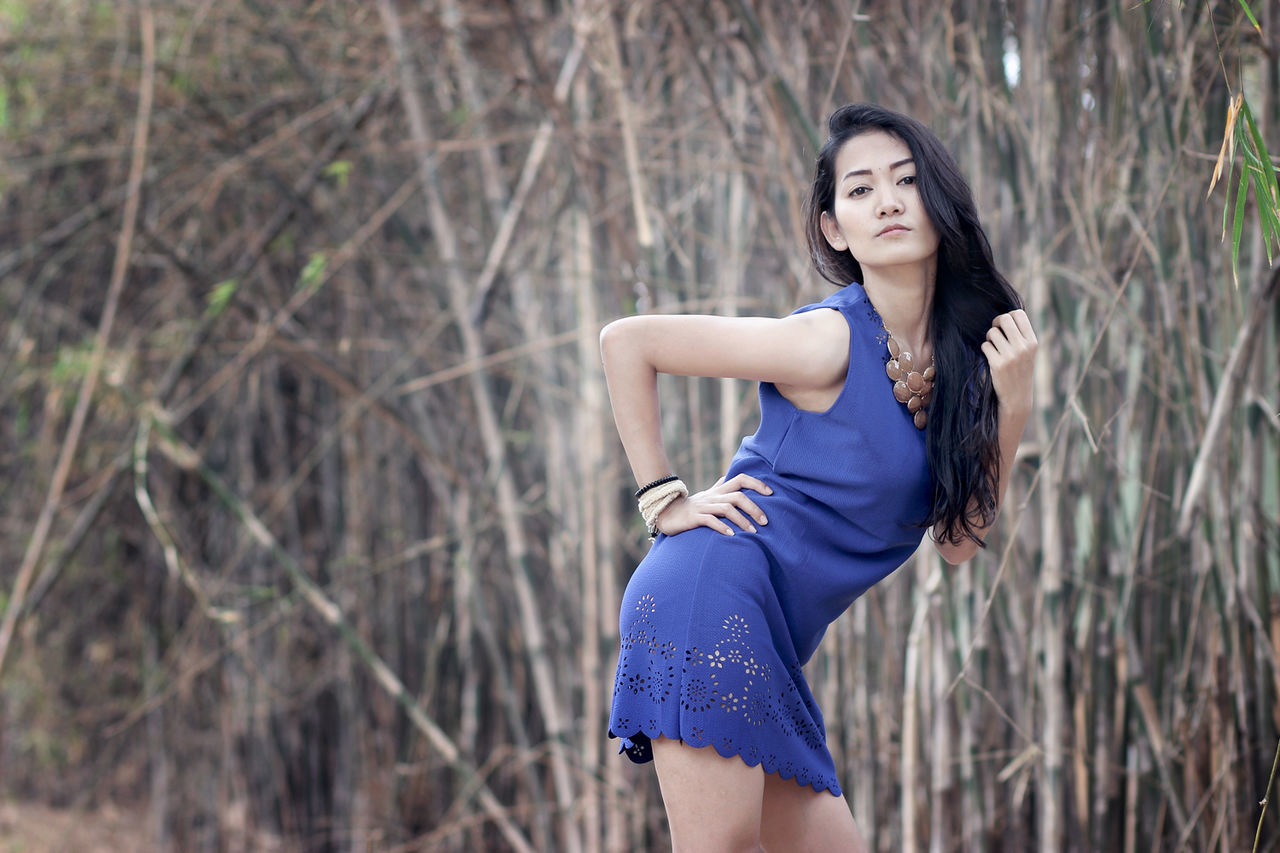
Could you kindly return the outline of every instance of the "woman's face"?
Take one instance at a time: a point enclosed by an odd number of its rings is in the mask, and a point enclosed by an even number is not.
[[[835,194],[833,214],[822,213],[822,229],[830,245],[838,251],[848,250],[864,270],[935,262],[939,243],[939,236],[924,208],[916,183],[916,169],[909,147],[899,138],[883,131],[876,130],[862,133],[846,141],[835,157]]]

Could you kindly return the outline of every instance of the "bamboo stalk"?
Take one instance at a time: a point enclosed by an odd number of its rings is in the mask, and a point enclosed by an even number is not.
[[[126,196],[110,279],[89,362],[48,489],[10,593],[6,599],[3,618],[0,622],[0,675],[4,670],[8,651],[31,579],[43,552],[77,452],[92,398],[100,376],[126,277],[132,258],[133,240],[136,229],[143,176],[146,168],[155,79],[155,25],[150,3],[142,0],[139,9],[139,26],[142,45],[142,64],[138,104],[133,127],[133,139]]]
[[[930,695],[930,707],[933,715],[929,748],[932,755],[930,762],[930,828],[929,849],[936,853],[950,850],[961,823],[954,807],[959,800],[954,791],[955,752],[952,719],[946,695],[949,682],[947,662],[950,657],[947,640],[949,633],[943,624],[943,612],[935,593],[929,596],[933,601],[931,640],[932,649]],[[941,570],[937,565],[941,557],[929,552],[928,560],[934,563],[933,573],[941,580]],[[930,550],[926,542],[926,554]]]
[[[579,465],[581,536],[578,547],[583,624],[581,666],[584,689],[583,718],[584,766],[599,775],[602,763],[611,757],[604,754],[606,712],[601,701],[607,680],[598,628],[610,608],[600,594],[602,574],[606,573],[600,560],[601,510],[607,503],[607,480],[599,476],[606,466],[605,437],[608,426],[605,416],[607,398],[600,371],[598,336],[593,332],[601,319],[596,291],[591,233],[586,215],[580,212],[573,220],[568,236],[571,241],[572,274],[564,289],[575,297],[580,331],[578,346],[580,401],[573,432],[578,438],[581,451]],[[586,848],[595,849],[605,842],[604,827],[616,826],[617,795],[605,785],[586,792],[583,822]]]
[[[904,668],[900,779],[901,843],[903,850],[923,850],[919,833],[923,808],[919,805],[921,734],[921,697],[924,662],[923,647],[928,638],[929,614],[931,607],[931,594],[941,581],[941,574],[923,545],[912,560],[919,593],[914,605],[910,629],[907,638]]]
[[[303,176],[291,186],[295,196],[303,197],[314,189],[334,157],[348,142],[357,125],[366,118],[377,102],[376,91],[364,91],[345,111],[343,122],[309,164]],[[277,204],[269,220],[243,248],[225,281],[242,281],[259,265],[273,241],[277,239],[296,214],[299,206],[296,198],[287,198]],[[153,395],[156,399],[166,400],[218,321],[219,315],[214,312],[205,312],[195,329],[188,335],[156,384]],[[242,361],[233,360],[227,367],[225,374],[215,374],[215,378],[225,381],[238,374],[248,360],[287,322],[306,300],[302,299],[285,314],[278,314],[269,328],[263,328],[264,334]],[[344,250],[358,248],[381,227],[411,193],[407,192],[402,196],[398,193],[361,228],[356,229],[354,241],[345,245]],[[183,418],[200,405],[222,385],[220,381],[180,405],[169,403],[168,407]],[[340,252],[338,258],[331,258],[326,270],[331,276],[348,258]],[[302,287],[299,292],[309,296],[314,290]],[[401,189],[412,188],[412,183],[405,183]],[[324,286],[321,280],[315,287]]]
[[[1267,285],[1259,287],[1244,325],[1237,332],[1223,374],[1222,380],[1214,397],[1208,420],[1191,473],[1179,512],[1177,527],[1178,535],[1185,537],[1189,533],[1216,454],[1220,436],[1236,401],[1243,372],[1248,367],[1249,359],[1263,323],[1267,316],[1267,308],[1280,290],[1280,270],[1273,272]]]
[[[284,568],[305,602],[325,623],[338,632],[346,644],[369,670],[374,679],[404,710],[411,722],[440,754],[446,763],[464,778],[481,805],[513,848],[524,853],[533,853],[534,849],[511,820],[504,807],[474,769],[464,762],[457,746],[440,727],[426,715],[395,674],[352,627],[340,608],[307,576],[253,512],[201,459],[197,452],[158,422],[152,423],[166,438],[160,449],[175,463],[199,476],[243,525],[246,532]]]
[[[624,85],[624,76],[616,29],[610,7],[604,1],[591,4],[589,43],[600,52],[596,56],[598,77],[612,96],[619,121],[626,175],[628,179],[636,242],[641,249],[651,248],[655,243],[650,219],[645,182],[640,169],[638,144],[636,138],[634,113]]]
[[[552,781],[560,811],[561,848],[574,853],[581,849],[580,833],[572,820],[573,782],[564,745],[569,741],[560,705],[560,691],[549,661],[541,620],[528,572],[528,551],[521,519],[521,510],[499,423],[485,375],[473,372],[469,377],[480,434],[494,483],[506,554],[511,568],[512,582],[539,709],[545,723],[550,749]],[[399,68],[399,93],[418,152],[418,171],[447,284],[449,302],[466,356],[474,360],[484,356],[484,348],[468,310],[468,286],[459,273],[457,239],[439,192],[436,166],[429,154],[429,131],[417,94],[416,77],[409,59],[397,12],[389,0],[378,0],[378,10]]]

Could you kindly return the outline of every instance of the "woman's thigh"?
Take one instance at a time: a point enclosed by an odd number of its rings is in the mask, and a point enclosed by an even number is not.
[[[866,853],[867,848],[845,800],[826,791],[818,792],[811,787],[798,785],[794,779],[783,779],[773,774],[765,774],[761,826],[761,839],[764,849],[770,853],[811,851],[817,853],[833,852]]]
[[[760,851],[761,813],[766,775],[760,767],[750,767],[737,757],[724,758],[712,747],[693,748],[675,740],[657,738],[652,742],[655,765],[671,832],[674,853]]]

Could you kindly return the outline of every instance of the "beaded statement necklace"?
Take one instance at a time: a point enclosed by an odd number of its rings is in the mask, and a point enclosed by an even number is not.
[[[928,367],[918,372],[911,352],[904,351],[889,331],[885,329],[888,338],[887,343],[890,359],[886,365],[886,374],[894,382],[893,391],[896,400],[904,404],[913,416],[915,426],[921,430],[926,429],[927,417],[925,409],[931,399],[934,384],[935,370],[932,356]]]

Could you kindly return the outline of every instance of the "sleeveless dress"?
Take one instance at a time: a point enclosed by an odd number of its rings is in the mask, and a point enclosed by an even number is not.
[[[712,746],[720,753],[815,789],[842,795],[832,757],[826,746],[823,719],[801,671],[831,623],[859,596],[906,561],[919,545],[933,489],[923,436],[905,407],[895,399],[885,370],[887,333],[860,284],[854,283],[794,313],[819,309],[838,309],[850,326],[850,359],[844,386],[832,407],[823,413],[798,410],[769,383],[760,383],[761,422],[756,433],[744,439],[726,476],[747,472],[771,486],[772,495],[749,494],[769,520],[753,534],[736,528],[734,537],[701,527],[672,536],[660,535],[629,581],[620,608],[620,649],[608,732],[635,763],[652,761],[651,738],[662,736],[697,747]]]

